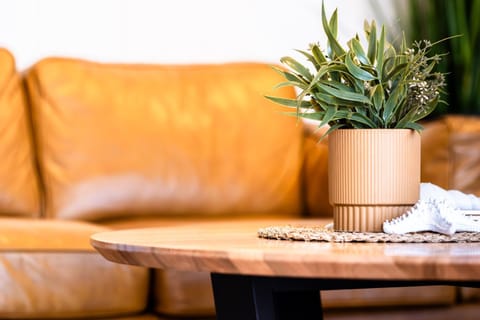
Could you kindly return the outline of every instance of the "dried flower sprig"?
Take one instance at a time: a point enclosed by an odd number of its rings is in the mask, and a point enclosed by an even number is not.
[[[441,57],[437,55],[428,58],[429,51],[433,46],[431,42],[427,40],[422,41],[415,41],[412,48],[407,49],[406,53],[407,59],[411,65],[411,79],[407,79],[409,83],[407,94],[407,100],[404,106],[405,110],[417,109],[417,114],[422,114],[429,111],[428,108],[429,104],[438,99],[446,84],[445,81],[445,75],[439,72],[431,73],[431,60],[436,64],[440,63]]]

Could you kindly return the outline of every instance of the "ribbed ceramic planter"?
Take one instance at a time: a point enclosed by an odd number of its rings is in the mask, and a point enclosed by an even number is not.
[[[334,230],[341,231],[381,232],[383,222],[403,214],[418,201],[420,181],[420,135],[415,131],[407,129],[340,129],[329,134],[329,199],[334,211]]]

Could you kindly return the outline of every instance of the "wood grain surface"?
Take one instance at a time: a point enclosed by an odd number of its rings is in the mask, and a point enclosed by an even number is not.
[[[322,278],[381,279],[390,280],[431,280],[478,281],[480,277],[480,243],[417,243],[340,243],[291,241],[262,239],[257,237],[257,229],[264,227],[278,225],[291,225],[298,226],[325,225],[331,221],[318,219],[314,220],[253,220],[189,223],[179,226],[111,231],[94,234],[91,238],[91,243],[106,259],[119,263],[144,266],[154,268],[250,275],[310,277]]]

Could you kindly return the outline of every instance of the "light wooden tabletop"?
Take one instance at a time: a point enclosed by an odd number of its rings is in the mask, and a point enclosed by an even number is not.
[[[91,244],[107,259],[115,262],[156,268],[246,275],[329,278],[370,279],[480,281],[480,243],[421,243],[417,244],[405,243],[338,243],[271,240],[257,238],[257,230],[262,227],[284,225],[326,225],[329,220],[316,220],[268,220],[204,222],[157,228],[123,230],[97,233],[91,237]]]

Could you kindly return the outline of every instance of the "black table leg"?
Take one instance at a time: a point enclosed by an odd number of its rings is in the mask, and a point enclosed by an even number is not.
[[[368,288],[397,287],[435,285],[450,285],[472,287],[480,287],[480,281],[419,280],[345,279],[297,278],[217,274],[211,274],[214,293],[215,304],[218,320],[319,320],[323,318],[320,296],[320,290]]]
[[[320,292],[318,289],[313,291],[298,291],[278,292],[274,293],[275,305],[275,313],[277,317],[273,319],[283,320],[294,319],[314,319],[319,320],[323,319],[323,314],[321,304]]]
[[[301,320],[321,320],[323,317],[319,290],[298,285],[299,282],[291,279],[284,279],[236,275],[212,274],[212,280],[217,317],[218,320]]]

